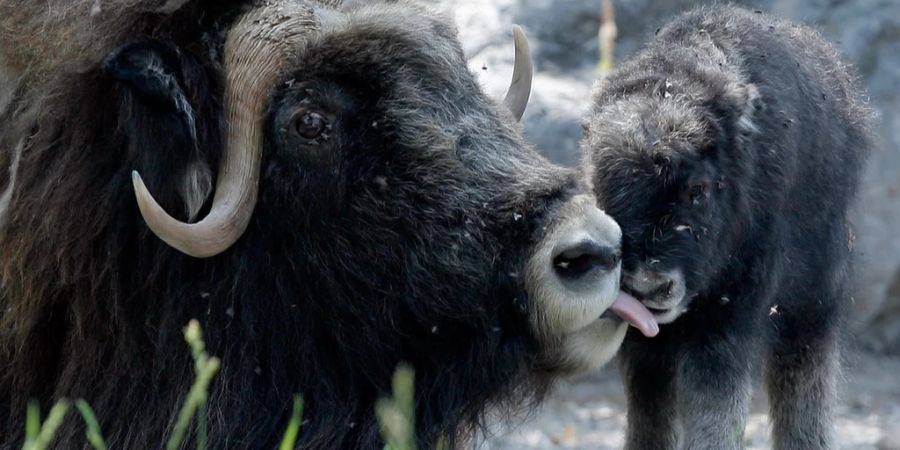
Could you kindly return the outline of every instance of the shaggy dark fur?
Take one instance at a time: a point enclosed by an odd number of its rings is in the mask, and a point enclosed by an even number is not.
[[[487,407],[541,396],[553,367],[541,355],[525,316],[530,305],[519,272],[554,208],[581,188],[572,173],[549,164],[523,142],[511,116],[483,94],[467,67],[453,27],[424,9],[398,4],[350,18],[350,25],[321,35],[299,50],[271,101],[258,204],[248,230],[232,249],[212,259],[194,260],[166,246],[147,229],[135,205],[130,173],[137,169],[165,209],[184,221],[190,213],[178,180],[188,164],[217,168],[223,132],[220,54],[223,32],[240,7],[219,2],[192,2],[169,17],[150,11],[126,14],[88,47],[107,46],[105,62],[91,60],[86,70],[39,77],[23,55],[23,85],[0,121],[0,160],[5,174],[17,146],[24,146],[14,191],[0,233],[0,449],[20,447],[27,399],[36,398],[45,408],[61,397],[86,399],[98,413],[109,448],[149,448],[165,440],[192,379],[192,363],[180,330],[192,318],[201,319],[209,352],[222,358],[223,366],[211,388],[209,408],[210,448],[272,448],[281,437],[294,393],[304,394],[306,409],[299,444],[303,448],[381,448],[372,404],[389,391],[391,374],[402,360],[416,368],[417,422],[422,448],[429,448],[440,435],[459,440],[470,434]],[[299,105],[312,105],[332,120],[326,139],[303,141],[292,118]],[[83,441],[82,423],[71,413],[57,435],[60,448],[79,447]],[[181,97],[192,106],[194,124],[189,124]],[[135,30],[128,39],[116,37],[123,28]]]
[[[833,449],[831,415],[839,369],[839,349],[845,314],[851,304],[850,271],[852,244],[848,210],[856,192],[865,157],[874,145],[870,133],[871,111],[862,101],[851,70],[841,63],[837,52],[813,31],[772,17],[732,7],[716,6],[688,12],[657,32],[647,46],[598,85],[585,147],[595,189],[601,206],[623,229],[623,286],[663,316],[684,308],[688,309],[651,340],[630,331],[620,356],[628,397],[627,449],[723,449],[740,447],[751,394],[751,377],[758,360],[765,360],[765,380],[771,404],[774,445],[780,449]],[[672,274],[682,272],[684,284]]]

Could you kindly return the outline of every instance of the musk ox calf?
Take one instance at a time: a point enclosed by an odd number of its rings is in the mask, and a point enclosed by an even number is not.
[[[190,356],[182,341],[181,328],[193,317],[204,325],[208,351],[223,361],[211,388],[208,408],[209,448],[272,448],[280,440],[294,394],[302,394],[307,404],[298,445],[305,449],[382,448],[372,406],[388,390],[395,367],[404,360],[416,370],[416,421],[421,448],[431,448],[438,438],[465,439],[488,409],[540,396],[553,378],[602,364],[619,346],[627,326],[602,316],[610,306],[635,323],[646,310],[618,291],[620,228],[597,208],[588,187],[574,172],[548,163],[524,142],[514,116],[521,115],[530,89],[530,64],[524,39],[518,32],[518,66],[505,107],[486,97],[468,69],[453,26],[441,16],[409,2],[306,2],[297,0],[217,1],[52,0],[34,3],[0,0],[0,200],[0,449],[20,448],[28,398],[47,406],[60,397],[85,398],[95,410],[110,448],[153,448],[166,438],[193,378]],[[57,447],[84,446],[82,423],[71,414],[58,433]]]
[[[598,85],[584,147],[598,203],[623,229],[623,289],[640,299],[664,326],[655,340],[629,333],[621,351],[621,369],[627,386],[628,412],[627,449],[739,449],[751,398],[751,380],[758,361],[764,359],[765,383],[770,398],[774,446],[779,449],[833,449],[831,424],[843,323],[851,303],[850,270],[853,237],[849,227],[849,213],[866,155],[872,147],[871,112],[862,100],[851,70],[841,62],[837,52],[810,29],[758,13],[725,5],[691,11],[660,30],[647,46]]]

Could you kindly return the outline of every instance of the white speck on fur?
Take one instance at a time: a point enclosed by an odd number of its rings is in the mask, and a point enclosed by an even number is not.
[[[94,17],[98,15],[102,12],[101,1],[102,0],[95,0],[91,8],[90,13],[90,17]]]
[[[156,10],[156,12],[164,14],[172,14],[186,4],[190,0],[168,0],[164,5]]]
[[[382,176],[376,176],[374,179],[374,183],[378,186],[379,190],[383,192],[388,190],[388,183],[386,177]]]

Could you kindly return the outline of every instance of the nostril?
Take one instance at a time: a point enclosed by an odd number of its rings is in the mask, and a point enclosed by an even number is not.
[[[596,269],[603,270],[612,270],[619,263],[621,255],[619,249],[599,244],[593,241],[583,241],[559,252],[553,259],[554,270],[561,278],[572,279],[579,278]]]
[[[643,297],[646,298],[657,299],[670,297],[674,291],[675,285],[674,280],[666,280],[660,282],[656,285],[647,291]]]

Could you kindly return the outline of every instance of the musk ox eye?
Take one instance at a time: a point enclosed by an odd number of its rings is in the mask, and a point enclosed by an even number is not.
[[[305,110],[297,113],[294,118],[294,129],[299,136],[309,140],[314,140],[322,136],[329,127],[329,123],[326,117],[316,111]]]

